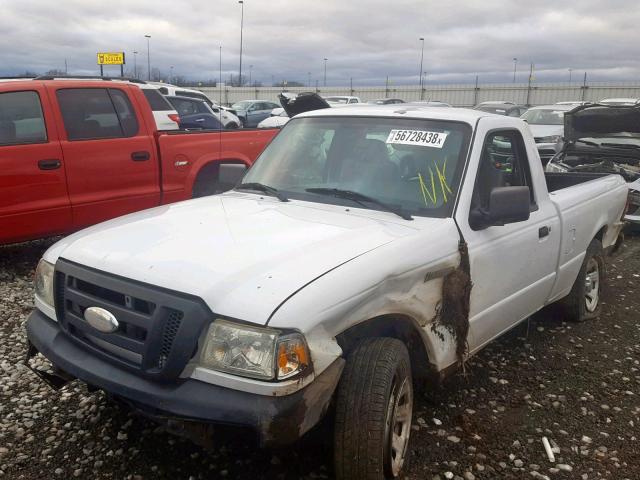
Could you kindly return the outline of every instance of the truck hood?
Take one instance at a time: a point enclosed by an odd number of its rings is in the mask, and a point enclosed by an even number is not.
[[[282,203],[275,199],[235,192],[183,202],[124,216],[86,229],[61,240],[47,252],[44,258],[53,263],[60,257],[92,268],[149,284],[197,296],[203,299],[215,314],[265,324],[277,307],[299,290],[317,278],[354,258],[399,238],[416,232],[416,228],[385,218],[391,214],[373,211],[361,215],[328,205],[297,202]]]
[[[578,107],[564,114],[564,136],[566,141],[572,143],[579,139],[608,137],[628,134],[632,136],[640,136],[640,106],[610,106],[595,104],[591,104]]]

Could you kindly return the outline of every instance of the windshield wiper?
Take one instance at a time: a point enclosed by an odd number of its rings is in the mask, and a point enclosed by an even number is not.
[[[332,188],[317,187],[319,188],[310,188],[306,189],[307,192],[321,195],[325,195],[352,200],[366,207],[363,202],[373,203],[381,207],[385,210],[395,214],[406,220],[413,220],[413,217],[404,211],[401,207],[388,204],[377,199],[355,191]]]
[[[269,195],[274,196],[284,203],[289,201],[287,197],[277,189],[273,187],[261,183],[255,182],[248,182],[246,183],[241,183],[234,188],[237,190],[250,190],[259,191],[265,193]]]
[[[580,139],[576,139],[574,143],[580,142],[581,143],[592,146],[599,147],[600,147],[600,144],[588,140]]]

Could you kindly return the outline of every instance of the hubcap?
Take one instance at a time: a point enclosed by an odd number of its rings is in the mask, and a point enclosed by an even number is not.
[[[585,283],[585,305],[588,312],[594,312],[598,306],[599,298],[599,290],[600,286],[599,275],[599,266],[597,260],[594,258],[590,258],[587,264]]]
[[[387,421],[388,457],[391,472],[394,477],[398,476],[402,468],[404,461],[407,449],[411,426],[413,401],[412,392],[412,386],[409,378],[404,378],[399,386],[397,378],[394,384],[394,388],[389,400]]]

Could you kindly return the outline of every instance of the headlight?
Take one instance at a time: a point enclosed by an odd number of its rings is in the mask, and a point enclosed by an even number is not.
[[[266,380],[290,378],[306,370],[310,366],[308,348],[301,334],[282,335],[278,330],[244,325],[216,319],[208,330],[199,363],[208,368],[228,373]]]
[[[34,282],[35,284],[35,294],[40,300],[54,308],[53,278],[54,274],[54,267],[55,266],[41,258],[36,269]]]
[[[553,136],[540,137],[536,137],[536,143],[556,143],[561,141],[563,137],[559,135],[551,135]]]

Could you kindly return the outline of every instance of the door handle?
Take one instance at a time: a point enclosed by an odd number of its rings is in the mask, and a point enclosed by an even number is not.
[[[204,122],[205,120],[204,118],[200,118],[195,120],[197,122]]]
[[[39,169],[44,170],[54,170],[60,168],[61,164],[61,161],[57,159],[44,159],[38,161],[38,165]]]
[[[150,159],[150,153],[146,151],[136,151],[138,152],[133,152],[131,155],[131,159],[134,161],[145,161]]]
[[[539,236],[540,239],[548,236],[551,230],[552,229],[548,226],[542,226],[544,227],[540,227],[538,232]]]

